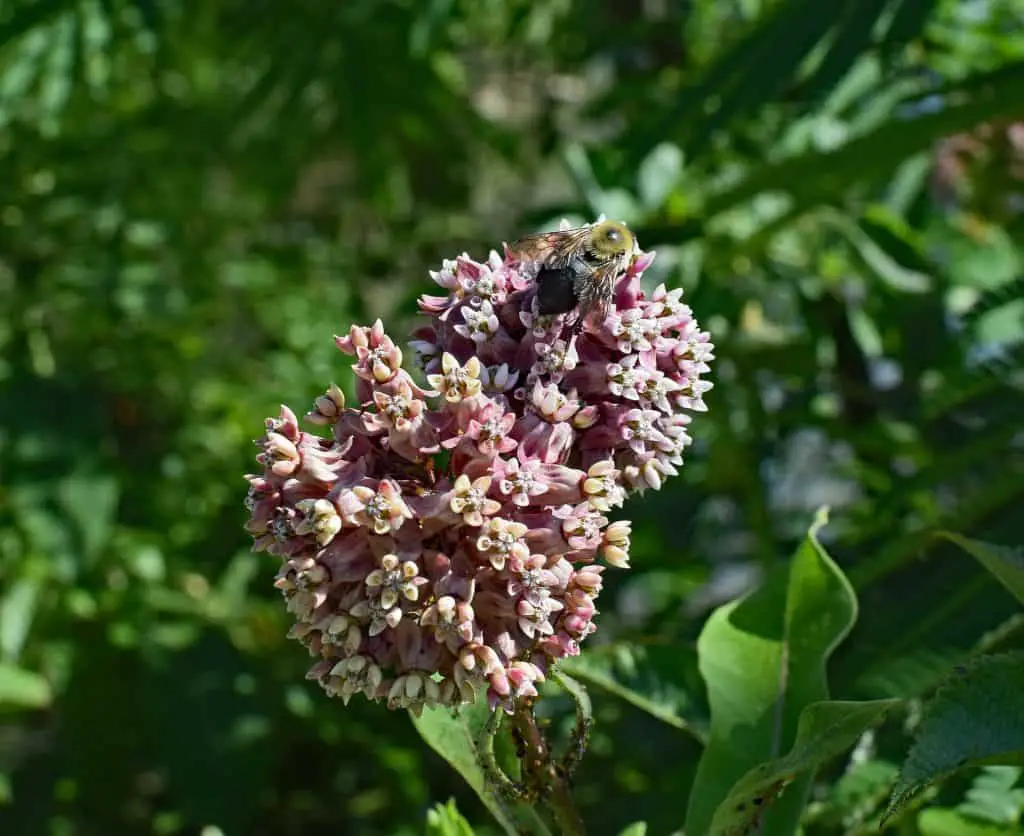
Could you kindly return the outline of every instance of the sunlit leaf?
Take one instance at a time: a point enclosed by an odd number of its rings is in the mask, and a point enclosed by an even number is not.
[[[453,799],[449,799],[445,805],[437,804],[427,812],[426,832],[427,836],[473,836],[474,832],[470,824],[459,812]]]
[[[791,562],[775,571],[758,590],[715,611],[705,626],[698,643],[701,672],[707,684],[711,713],[711,734],[692,789],[686,824],[687,832],[706,833],[717,811],[736,782],[760,763],[780,756],[796,739],[800,715],[806,707],[828,697],[824,664],[851,628],[857,614],[856,599],[847,580],[818,542],[817,534],[827,517],[821,511]],[[799,818],[810,784],[810,775],[799,777],[766,816],[764,834],[791,833]]]
[[[0,652],[4,661],[12,662],[17,659],[28,636],[37,607],[42,584],[39,579],[32,577],[22,577],[15,581],[0,599]]]
[[[987,766],[981,770],[966,793],[965,800],[956,807],[958,812],[973,819],[978,819],[1006,826],[1016,826],[1024,813],[1024,788],[1017,785],[1024,771],[1020,766]]]
[[[973,820],[954,810],[939,808],[930,808],[920,811],[916,818],[916,824],[921,836],[1014,836],[1021,831],[1015,827],[1009,828],[989,823]]]
[[[36,709],[46,707],[52,698],[49,682],[39,674],[9,664],[0,664],[0,711],[6,711],[22,709]]]

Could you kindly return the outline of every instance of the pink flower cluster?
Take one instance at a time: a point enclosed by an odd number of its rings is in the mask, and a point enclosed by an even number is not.
[[[426,389],[403,368],[403,353],[378,322],[335,339],[340,350],[354,357],[358,406],[350,408],[334,384],[316,401],[306,420],[330,428],[329,438],[303,431],[287,406],[268,424],[258,459],[265,471],[249,479],[250,530],[256,545],[283,560],[276,581],[296,622],[290,632],[318,659],[307,675],[347,702],[357,692],[395,708],[466,704],[484,689],[491,703],[511,710],[516,697],[535,695],[552,661],[579,653],[580,642],[593,631],[604,565],[628,568],[631,523],[606,517],[631,492],[658,487],[682,465],[691,411],[701,411],[713,346],[675,290],[659,286],[648,298],[640,291],[640,276],[654,256],[641,253],[617,284],[615,303],[603,322],[589,322],[578,336],[568,336],[565,318],[536,316],[534,282],[537,267],[507,253],[480,264],[463,255],[431,275],[446,293],[419,301],[432,322],[415,333],[412,345],[426,374]]]

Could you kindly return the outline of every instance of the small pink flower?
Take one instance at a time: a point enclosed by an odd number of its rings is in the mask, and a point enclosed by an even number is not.
[[[332,425],[337,421],[345,407],[345,400],[343,392],[337,385],[332,383],[323,395],[316,399],[313,410],[307,413],[305,417],[310,423],[322,425]]]
[[[630,546],[631,524],[628,520],[622,520],[611,524],[604,533],[601,554],[604,559],[611,565],[617,568],[629,569],[629,552]]]
[[[562,532],[570,548],[576,551],[593,550],[602,544],[602,529],[608,525],[608,520],[594,509],[588,501],[575,506],[563,506],[554,512],[555,516],[562,520],[561,527]]]
[[[392,379],[401,368],[403,357],[401,351],[384,332],[382,322],[378,319],[371,328],[359,329],[353,326],[348,337],[336,337],[336,345],[347,353],[354,353],[358,361],[353,368],[357,376],[369,382],[383,383]]]
[[[293,527],[296,535],[313,534],[319,546],[327,546],[343,526],[342,520],[335,505],[327,499],[306,499],[296,503],[296,509],[305,515],[304,519]]]
[[[350,515],[354,524],[367,526],[376,534],[381,535],[396,531],[409,519],[413,517],[412,512],[401,496],[401,489],[395,481],[385,478],[378,485],[376,490],[365,486],[358,485],[352,488],[347,497],[355,499],[354,510]]]
[[[489,366],[483,369],[480,376],[483,390],[487,395],[503,394],[514,389],[520,373],[509,367],[507,363],[494,366]]]
[[[499,489],[501,493],[507,495],[515,505],[522,506],[530,505],[533,500],[546,492],[548,488],[541,470],[541,462],[535,459],[521,462],[517,459],[510,459],[501,461],[501,477],[499,483]]]
[[[553,588],[558,585],[558,576],[547,568],[547,559],[542,555],[533,555],[525,559],[515,558],[511,561],[510,568],[512,576],[506,587],[509,596],[515,598],[519,597],[539,606],[540,602],[551,597]]]
[[[472,641],[475,633],[473,608],[469,603],[458,601],[451,596],[443,596],[425,609],[419,621],[424,626],[433,627],[435,640],[455,652],[464,645]]]
[[[468,306],[461,308],[463,324],[455,326],[455,332],[476,343],[484,343],[490,340],[500,327],[492,306],[489,301],[482,301],[478,309]]]
[[[559,339],[550,344],[540,343],[535,348],[537,360],[530,370],[532,375],[549,377],[553,384],[560,382],[565,373],[574,370],[580,361],[573,342],[567,344],[565,340]]]
[[[591,506],[597,511],[609,511],[614,507],[621,505],[625,498],[625,494],[619,481],[619,472],[611,460],[603,460],[596,463],[589,468],[586,479],[583,486],[583,490]]]
[[[497,408],[480,412],[479,418],[471,418],[465,436],[473,441],[480,454],[489,458],[510,452],[515,449],[517,442],[510,435],[516,420],[515,414],[511,412],[501,413]]]
[[[426,578],[419,576],[419,568],[415,562],[409,561],[400,562],[398,556],[393,554],[386,554],[381,559],[379,568],[374,570],[367,575],[365,585],[379,591],[379,598],[382,608],[389,609],[394,607],[401,598],[414,602],[418,600],[420,586],[429,582]]]
[[[506,561],[511,558],[525,560],[529,555],[529,549],[522,538],[529,530],[526,525],[498,517],[487,520],[481,533],[476,542],[476,549],[488,559],[493,568],[499,571],[505,568]]]
[[[501,509],[501,504],[495,500],[488,498],[487,494],[492,481],[490,476],[482,476],[471,482],[467,475],[463,474],[456,480],[450,501],[450,507],[453,512],[462,516],[463,521],[469,526],[483,526],[485,517],[495,514]]]
[[[617,339],[617,349],[625,354],[649,351],[653,349],[653,342],[659,334],[659,330],[654,320],[644,317],[640,308],[632,308],[612,317],[611,332]]]
[[[453,355],[446,352],[442,357],[442,373],[429,375],[427,379],[431,386],[441,392],[446,401],[450,403],[456,403],[475,396],[480,393],[481,389],[480,373],[481,367],[479,360],[474,356],[469,359],[464,366],[460,365]]]

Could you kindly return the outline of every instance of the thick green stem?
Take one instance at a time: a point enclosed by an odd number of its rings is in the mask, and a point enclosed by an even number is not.
[[[512,717],[512,723],[524,746],[523,768],[527,786],[537,788],[540,800],[554,819],[560,833],[566,836],[585,836],[586,832],[583,821],[576,807],[567,776],[556,764],[544,736],[537,723],[532,704],[528,703],[518,709]]]

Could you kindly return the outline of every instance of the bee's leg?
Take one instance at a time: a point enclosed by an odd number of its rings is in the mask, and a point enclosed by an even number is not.
[[[577,311],[574,316],[573,320],[568,325],[568,333],[570,341],[581,333],[587,317],[582,312]]]

